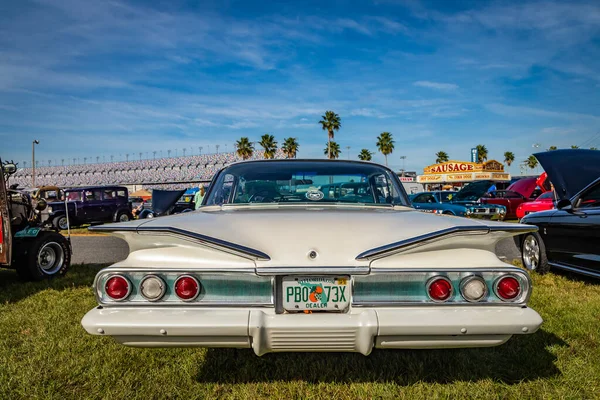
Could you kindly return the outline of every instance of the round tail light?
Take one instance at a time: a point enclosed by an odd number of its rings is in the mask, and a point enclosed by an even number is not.
[[[193,300],[198,296],[200,289],[200,285],[198,281],[190,275],[185,275],[178,278],[175,283],[175,292],[177,296],[181,299],[185,301],[189,301]]]
[[[427,292],[430,299],[436,302],[444,302],[448,300],[451,296],[453,292],[452,284],[450,280],[444,277],[433,277],[427,284]]]
[[[487,296],[488,292],[487,284],[481,277],[475,276],[471,276],[463,279],[461,283],[460,288],[461,294],[464,299],[470,302],[477,302],[483,299]]]
[[[105,286],[105,292],[112,300],[119,301],[126,299],[129,295],[131,291],[131,285],[127,278],[123,276],[119,275],[114,275],[107,280]]]
[[[166,290],[166,286],[163,280],[157,276],[153,275],[148,275],[141,281],[140,286],[140,291],[143,297],[150,301],[156,301],[160,299],[164,296]]]
[[[497,296],[501,299],[505,301],[511,301],[516,299],[521,293],[521,286],[519,281],[515,276],[507,275],[509,276],[504,276],[498,279],[495,284],[495,289]]]

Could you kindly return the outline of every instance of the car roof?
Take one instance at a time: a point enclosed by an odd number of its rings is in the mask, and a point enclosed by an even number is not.
[[[123,186],[88,186],[86,187],[80,187],[65,189],[65,191],[78,191],[91,190],[95,190],[102,189],[100,190],[112,189],[127,190],[127,188]]]

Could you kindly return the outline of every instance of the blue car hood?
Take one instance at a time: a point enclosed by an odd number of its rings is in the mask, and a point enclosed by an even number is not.
[[[559,200],[570,199],[591,183],[600,177],[600,151],[594,150],[572,149],[564,149],[534,154],[548,175],[550,181],[554,186]]]

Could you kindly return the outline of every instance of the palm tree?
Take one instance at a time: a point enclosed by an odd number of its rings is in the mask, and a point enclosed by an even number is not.
[[[590,147],[590,150],[598,150],[598,148],[594,147]]]
[[[269,134],[264,134],[266,135],[261,136],[261,140],[259,144],[264,150],[264,158],[267,159],[273,159],[275,155],[277,148],[277,140],[276,142],[274,136]]]
[[[537,159],[534,155],[530,155],[526,161],[526,166],[527,164],[528,168],[532,169],[532,170],[536,168],[538,164],[538,160]]]
[[[571,145],[571,149],[579,149],[579,146],[575,145]]]
[[[328,141],[326,148],[324,150],[324,154],[328,156],[329,159],[336,159],[340,157],[341,151],[340,147],[338,143],[334,141]]]
[[[552,151],[557,150],[557,146],[550,146],[548,149],[548,151]]]
[[[252,157],[254,150],[254,145],[249,141],[248,137],[242,137],[237,141],[236,142],[236,146],[237,150],[236,151],[237,155],[243,159],[244,160],[246,160]]]
[[[372,159],[372,152],[371,152],[367,149],[362,149],[358,156],[359,159],[363,161],[371,161]]]
[[[387,165],[387,156],[393,152],[394,148],[394,142],[392,134],[388,132],[383,132],[378,136],[376,145],[379,151],[384,155],[385,159],[386,167]]]
[[[515,158],[514,153],[509,151],[508,151],[504,153],[504,158],[505,156],[504,162],[510,167]]]
[[[481,145],[481,144],[476,146],[477,151],[478,155],[478,162],[481,163],[485,161],[487,161],[488,155],[488,151],[485,145]]]
[[[328,144],[334,139],[334,131],[338,131],[341,127],[341,120],[338,114],[332,111],[326,111],[321,118],[323,119],[318,122],[322,125],[322,129],[328,131]],[[331,159],[331,155],[328,151],[328,158]]]
[[[299,145],[296,138],[289,137],[291,138],[288,138],[284,139],[284,142],[282,146],[283,153],[285,154],[287,158],[296,158],[297,152],[299,148]]]
[[[436,160],[435,162],[436,164],[445,162],[449,161],[449,157],[447,153],[443,151],[438,151],[440,152],[436,153]]]

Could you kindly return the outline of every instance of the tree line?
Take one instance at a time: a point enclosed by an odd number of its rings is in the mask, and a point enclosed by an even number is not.
[[[327,131],[327,143],[323,153],[330,159],[338,159],[342,152],[339,144],[335,140],[335,132],[339,131],[342,125],[340,116],[336,113],[332,111],[326,111],[319,121],[323,131]],[[383,132],[377,137],[376,146],[378,151],[384,155],[386,167],[388,165],[387,156],[393,153],[395,147],[392,133],[388,132]],[[273,135],[269,134],[263,134],[261,140],[256,143],[264,149],[264,159],[273,159],[278,148],[278,143]],[[251,142],[248,137],[241,137],[236,143],[236,152],[238,156],[245,160],[253,156],[255,149],[255,142]],[[285,138],[281,148],[286,158],[295,158],[300,147],[296,137]],[[477,151],[477,161],[481,163],[488,160],[488,150],[485,145],[479,143],[476,147]],[[358,155],[358,159],[365,161],[371,161],[374,154],[369,150],[363,147]],[[436,163],[441,163],[449,161],[449,155],[444,151],[440,151],[436,153]],[[504,154],[504,162],[509,168],[515,159],[515,156],[513,152],[507,151]],[[534,169],[539,161],[532,154],[525,162],[529,168]],[[550,146],[547,151],[557,150],[557,146]],[[580,148],[574,145],[570,148],[575,149]],[[591,150],[598,150],[592,146]]]
[[[341,127],[341,119],[339,115],[332,111],[326,111],[319,122],[323,130],[327,132],[327,143],[323,153],[330,159],[338,159],[342,152],[340,145],[335,140],[335,132],[339,131]],[[389,132],[382,132],[377,138],[376,146],[380,152],[384,155],[387,166],[387,156],[393,152],[394,148],[394,144],[393,135]],[[257,144],[264,149],[264,159],[273,159],[278,147],[278,143],[273,135],[269,134],[261,135],[261,139]],[[236,141],[236,152],[238,156],[245,160],[253,156],[255,149],[255,142],[251,142],[248,137],[242,137]],[[286,158],[295,158],[300,147],[297,138],[285,138],[281,148]],[[358,156],[359,159],[365,161],[371,161],[373,156],[372,151],[362,148]]]

